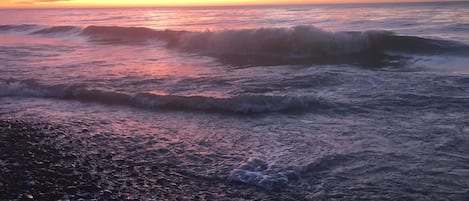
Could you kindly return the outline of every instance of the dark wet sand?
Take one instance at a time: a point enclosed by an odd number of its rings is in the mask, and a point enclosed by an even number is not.
[[[142,157],[120,157],[119,149],[112,149],[118,144],[133,140],[129,137],[121,140],[105,135],[91,136],[85,128],[81,133],[69,133],[66,128],[44,122],[15,119],[2,119],[0,125],[0,200],[115,200],[305,200],[304,194],[296,192],[292,189],[279,192],[269,192],[253,186],[232,183],[221,177],[209,177],[199,176],[183,168],[178,167],[178,157],[168,157],[164,160],[157,161],[136,159]],[[143,157],[153,157],[151,154]]]

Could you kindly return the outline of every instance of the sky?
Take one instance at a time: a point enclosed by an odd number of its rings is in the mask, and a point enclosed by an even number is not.
[[[303,4],[326,3],[358,3],[381,2],[405,2],[428,1],[433,1],[431,0],[401,0],[397,1],[383,0],[0,0],[0,8],[38,8],[45,7],[43,8],[58,7],[110,7],[133,6],[206,6],[235,5],[263,5],[286,4]],[[443,0],[432,0],[435,1],[445,1]]]

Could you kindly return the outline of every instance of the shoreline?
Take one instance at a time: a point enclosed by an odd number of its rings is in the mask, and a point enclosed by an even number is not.
[[[269,192],[253,186],[233,183],[221,177],[207,177],[198,175],[178,167],[178,159],[169,157],[165,161],[147,162],[131,158],[119,158],[118,150],[112,150],[112,144],[126,142],[108,138],[108,136],[90,136],[85,128],[79,133],[73,134],[58,125],[52,125],[48,123],[22,119],[0,119],[0,185],[0,200],[76,200],[80,199],[89,200],[298,200],[303,199],[296,195],[285,192]]]

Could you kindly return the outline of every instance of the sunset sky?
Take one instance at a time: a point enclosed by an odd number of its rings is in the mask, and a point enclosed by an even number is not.
[[[380,2],[398,2],[398,1],[382,0],[176,0],[123,0],[119,1],[115,0],[0,0],[0,8],[19,8],[23,7],[25,8],[69,7],[109,7],[132,6],[195,6],[218,5],[250,5],[283,4],[303,4],[326,3],[357,3]],[[398,0],[401,2],[431,1],[433,0]]]

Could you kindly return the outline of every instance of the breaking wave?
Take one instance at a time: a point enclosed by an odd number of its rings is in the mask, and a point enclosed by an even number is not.
[[[469,53],[469,46],[458,42],[423,38],[412,36],[403,36],[387,31],[341,32],[330,32],[311,26],[298,26],[290,28],[268,28],[237,30],[227,30],[215,32],[208,31],[202,32],[165,30],[161,31],[139,27],[121,27],[89,26],[80,34],[89,37],[91,41],[109,44],[121,43],[126,44],[139,43],[151,40],[157,40],[167,42],[167,47],[189,52],[214,57],[226,62],[245,65],[269,65],[292,64],[329,63],[356,63],[374,65],[386,64],[382,62],[395,60],[400,58],[387,53],[424,54],[459,54],[463,55]]]
[[[37,29],[38,27],[37,25],[27,24],[23,24],[19,25],[0,25],[0,31],[17,31],[19,32],[24,31],[30,31],[34,29]]]
[[[231,171],[226,179],[230,182],[245,184],[256,186],[268,191],[284,189],[290,182],[307,176],[310,174],[316,174],[316,177],[323,172],[339,167],[345,163],[352,161],[356,157],[351,154],[334,154],[332,155],[326,155],[306,164],[297,166],[293,166],[277,169],[273,169],[269,166],[268,161],[264,161],[258,158],[250,158],[238,167]]]
[[[242,114],[296,111],[308,110],[325,108],[333,106],[313,97],[299,97],[277,96],[250,95],[236,96],[229,98],[218,98],[202,96],[157,95],[149,93],[130,94],[92,89],[87,89],[86,86],[76,85],[57,85],[49,86],[38,83],[33,80],[13,81],[15,80],[7,80],[5,81],[0,81],[0,97],[25,97],[48,98],[88,102],[92,102],[111,105],[121,105],[134,106],[142,108],[169,110],[182,110],[216,112],[238,113]]]
[[[72,26],[53,26],[55,27],[44,28],[33,32],[30,34],[40,34],[44,35],[57,34],[63,34],[78,33],[82,30],[78,27]]]
[[[88,37],[89,41],[107,45],[118,44],[139,44],[151,41],[161,41],[166,43],[168,48],[214,57],[227,62],[253,65],[264,64],[269,65],[276,64],[345,63],[378,64],[383,61],[397,59],[395,55],[400,53],[405,54],[441,54],[464,55],[469,54],[469,46],[460,42],[424,38],[413,36],[398,35],[389,31],[338,32],[330,32],[311,26],[298,26],[290,28],[266,28],[252,29],[196,32],[192,31],[158,30],[142,27],[94,26],[83,28],[72,26],[58,26],[39,29],[34,25],[2,25],[0,30],[32,30],[31,34],[48,34],[69,33],[73,32],[80,36]]]

